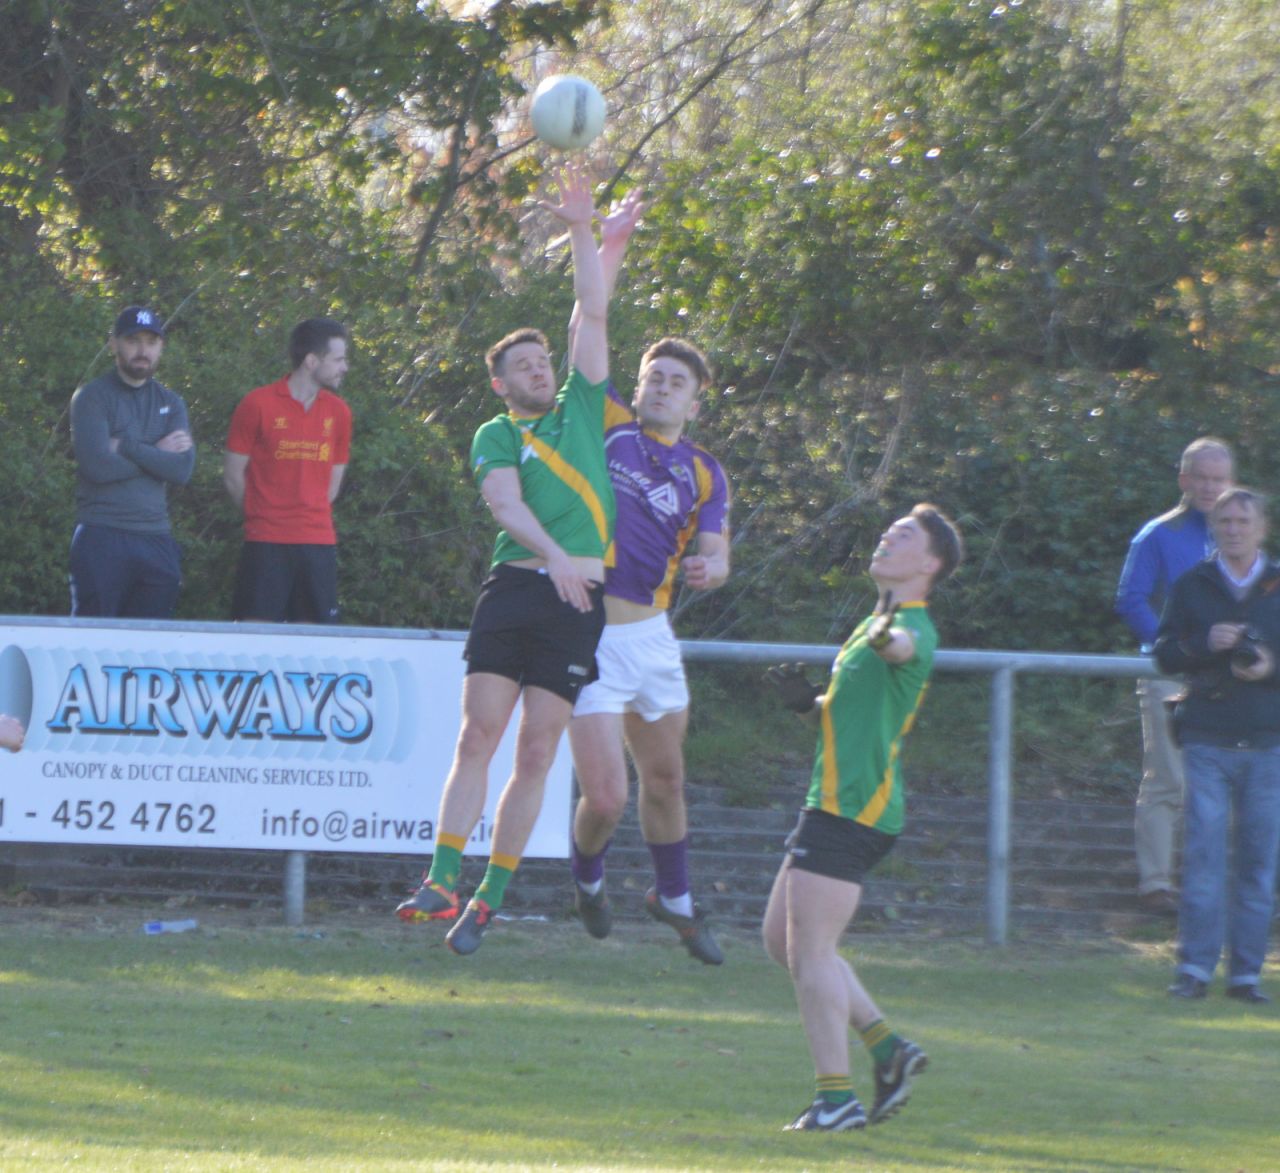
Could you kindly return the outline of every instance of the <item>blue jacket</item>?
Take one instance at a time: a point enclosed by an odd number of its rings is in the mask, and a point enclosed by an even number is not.
[[[1160,615],[1173,583],[1189,570],[1214,552],[1215,547],[1204,513],[1185,505],[1180,506],[1150,521],[1140,529],[1132,540],[1120,578],[1115,601],[1115,610],[1134,633],[1143,651],[1150,651],[1155,643]]]

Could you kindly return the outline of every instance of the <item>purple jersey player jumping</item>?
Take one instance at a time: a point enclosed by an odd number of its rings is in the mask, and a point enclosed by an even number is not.
[[[626,804],[628,779],[623,741],[636,765],[639,783],[638,807],[642,832],[654,861],[656,883],[644,896],[647,912],[676,929],[689,954],[708,965],[721,965],[723,955],[690,893],[682,744],[687,726],[689,697],[679,650],[667,614],[678,572],[686,586],[700,591],[721,585],[729,574],[728,491],[723,469],[708,452],[683,437],[684,426],[697,415],[700,393],[711,379],[706,360],[695,345],[668,337],[654,344],[643,356],[631,410],[612,389],[615,406],[627,411],[625,420],[606,428],[606,455],[617,504],[616,563],[606,571],[605,596],[606,625],[597,653],[599,679],[580,693],[570,727],[570,738],[581,795],[574,817],[572,855],[576,907],[590,935],[601,939],[609,934],[613,917],[604,884],[604,858]],[[643,206],[633,192],[602,221],[600,256],[610,291]]]

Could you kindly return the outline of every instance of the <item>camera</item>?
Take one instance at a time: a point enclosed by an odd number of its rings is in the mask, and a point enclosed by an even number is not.
[[[1262,642],[1258,632],[1253,627],[1247,627],[1237,643],[1230,651],[1230,663],[1232,668],[1244,670],[1251,668],[1262,658],[1261,646]]]

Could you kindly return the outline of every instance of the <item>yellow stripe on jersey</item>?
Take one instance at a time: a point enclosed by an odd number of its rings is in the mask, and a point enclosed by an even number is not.
[[[635,417],[632,411],[624,405],[608,395],[605,400],[604,409],[603,425],[606,430],[633,422]]]
[[[589,510],[601,541],[606,547],[605,564],[611,564],[613,560],[613,544],[609,534],[607,515],[596,491],[584,475],[571,465],[555,450],[534,434],[531,429],[520,428],[522,439],[555,475],[580,497]]]
[[[860,812],[853,817],[855,822],[874,827],[883,814],[892,793],[894,766],[899,756],[903,742],[913,725],[928,688],[927,682],[920,690],[916,703],[897,734],[891,742],[887,764],[880,783],[872,797]]]
[[[830,704],[824,703],[821,708],[820,717],[821,726],[823,771],[821,799],[821,809],[830,814],[839,815],[837,792],[839,778],[836,760],[836,744]]]
[[[898,732],[891,741],[886,767],[875,792],[859,813],[854,817],[854,821],[873,827],[883,813],[892,795],[894,766],[900,754],[902,743],[913,726],[928,688],[927,681],[919,692],[915,704]],[[836,737],[829,702],[821,707],[820,722],[823,768],[820,809],[834,815],[841,816],[838,797],[839,777]],[[838,668],[841,661],[865,640],[852,638],[839,652],[832,673],[828,699],[837,686]],[[903,604],[901,609],[925,608],[924,601]]]
[[[714,483],[710,468],[700,457],[694,456],[694,467],[697,484],[697,494],[688,524],[678,532],[675,551],[668,560],[662,581],[654,593],[653,605],[665,610],[670,604],[674,581],[680,561],[688,544],[696,534],[698,527],[698,514],[701,508],[710,498]]]

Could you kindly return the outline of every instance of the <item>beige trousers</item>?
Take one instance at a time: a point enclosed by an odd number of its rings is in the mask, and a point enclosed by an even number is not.
[[[1140,893],[1177,889],[1174,862],[1178,829],[1183,804],[1184,778],[1182,754],[1174,739],[1172,724],[1165,701],[1183,690],[1183,684],[1175,679],[1141,679],[1137,685],[1143,740],[1143,771],[1136,802],[1135,817],[1135,841]]]

